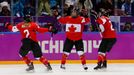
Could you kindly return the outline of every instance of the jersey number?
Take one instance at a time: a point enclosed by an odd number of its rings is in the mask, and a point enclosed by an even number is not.
[[[23,31],[25,32],[23,33],[26,33],[26,38],[28,38],[30,34],[28,30],[27,29]]]

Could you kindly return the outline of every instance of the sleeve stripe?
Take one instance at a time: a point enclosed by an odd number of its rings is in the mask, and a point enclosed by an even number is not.
[[[105,18],[101,18],[101,19],[104,25],[106,23],[106,19]]]
[[[99,27],[101,30],[102,33],[103,31],[104,33],[105,29],[103,25],[99,25]]]

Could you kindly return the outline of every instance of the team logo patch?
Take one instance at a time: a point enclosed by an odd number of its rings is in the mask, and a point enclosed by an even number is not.
[[[79,24],[66,24],[66,32],[81,32],[81,25]]]

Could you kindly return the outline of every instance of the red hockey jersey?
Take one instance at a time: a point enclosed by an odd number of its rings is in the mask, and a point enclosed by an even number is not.
[[[38,41],[36,37],[36,32],[41,32],[39,33],[48,32],[48,28],[40,28],[37,23],[34,22],[26,23],[31,25],[24,25],[24,22],[22,22],[20,23],[15,26],[9,25],[8,28],[9,30],[15,32],[20,31],[20,32],[22,36],[22,40],[23,38],[27,38],[31,39],[36,42]]]
[[[115,29],[114,29],[112,24],[109,18],[105,16],[103,16],[99,17],[96,21],[99,25],[100,30],[101,29],[102,38],[116,38],[116,34]]]
[[[89,18],[86,18],[79,16],[77,18],[73,18],[70,16],[66,16],[68,17],[61,17],[59,20],[59,22],[65,25],[66,25],[66,35],[68,39],[76,41],[77,40],[83,39],[82,38],[82,34],[84,27],[85,24],[91,21],[90,20]]]

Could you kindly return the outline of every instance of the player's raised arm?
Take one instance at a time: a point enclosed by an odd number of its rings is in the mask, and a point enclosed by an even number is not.
[[[44,33],[45,32],[49,32],[49,29],[47,28],[42,28],[38,25],[36,23],[36,28],[37,32]]]
[[[57,20],[62,24],[66,24],[67,22],[67,18],[69,17],[61,17]]]
[[[14,32],[18,32],[19,30],[19,25],[14,26],[9,23],[5,23],[5,27],[11,31]]]
[[[45,28],[40,27],[37,23],[36,25],[36,28],[37,32],[43,33],[46,32],[51,32],[55,34],[59,31],[52,25],[49,25]]]
[[[82,24],[84,24],[84,25],[90,22],[90,18],[88,17],[83,17],[82,20]]]

